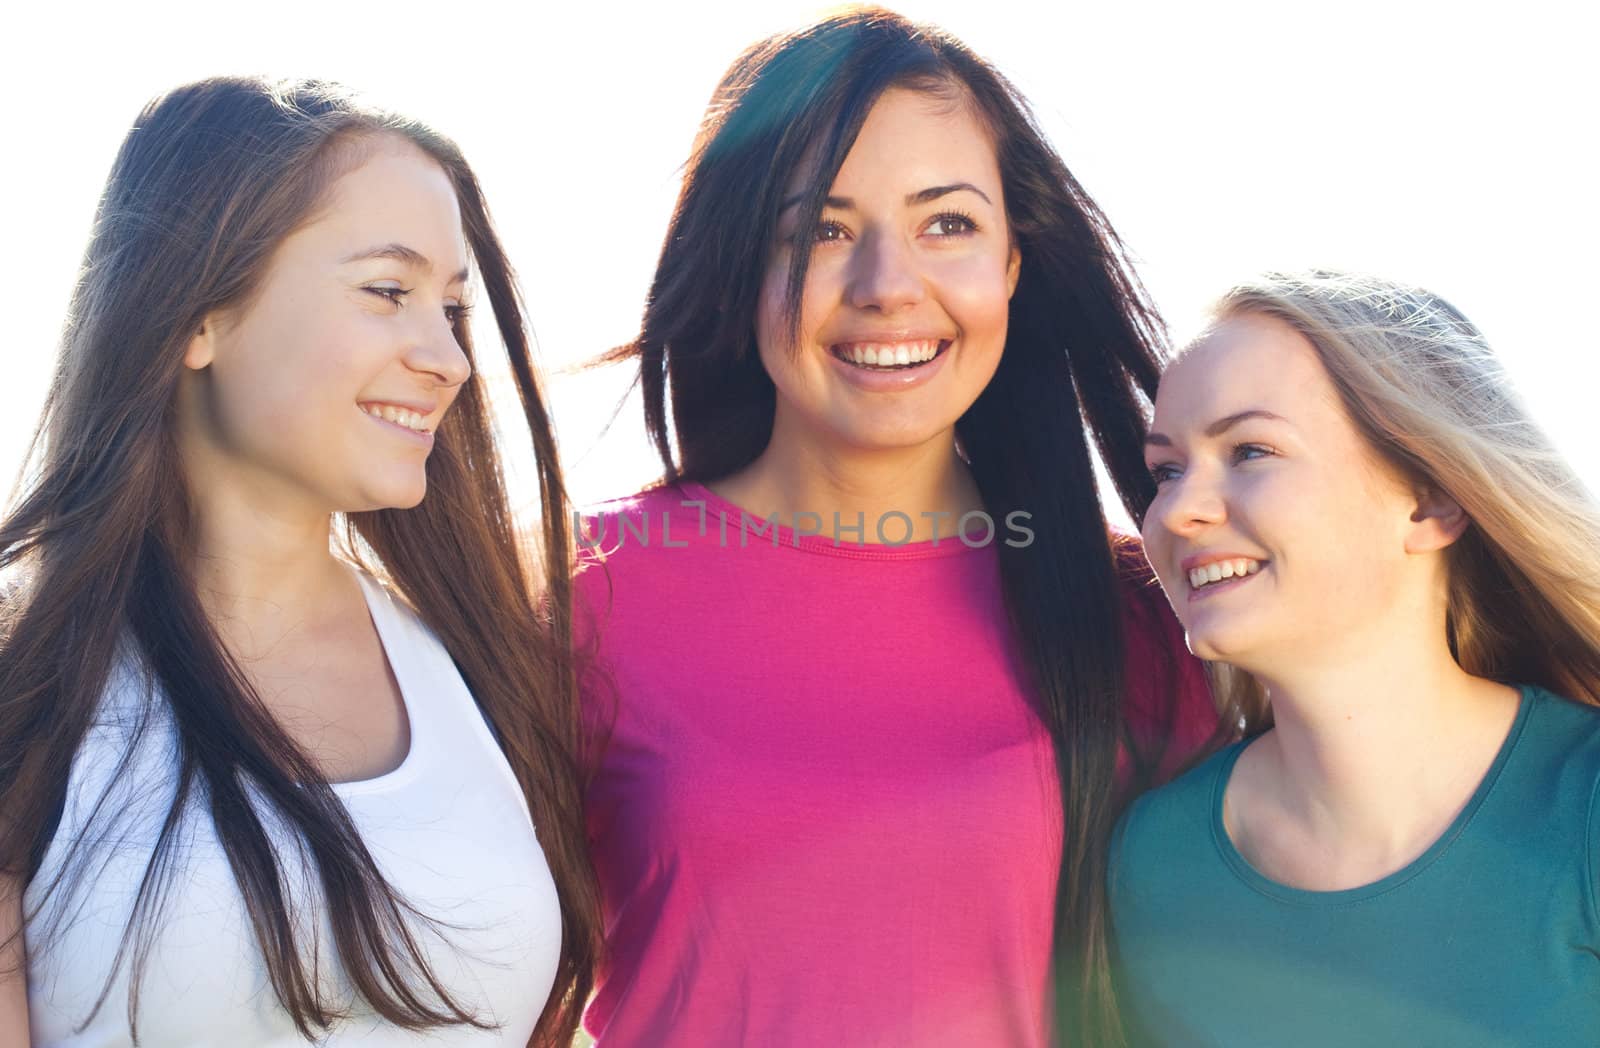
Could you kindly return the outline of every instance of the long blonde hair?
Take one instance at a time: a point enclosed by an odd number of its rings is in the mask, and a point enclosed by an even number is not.
[[[1404,474],[1450,495],[1468,514],[1472,525],[1448,551],[1448,642],[1458,663],[1469,673],[1494,680],[1537,684],[1576,700],[1600,706],[1600,505],[1531,417],[1483,336],[1459,311],[1434,293],[1374,277],[1322,272],[1266,275],[1228,290],[1214,309],[1219,320],[1250,313],[1285,321],[1312,344],[1354,424],[1372,446]],[[1272,724],[1265,691],[1247,672],[1212,663],[1216,693],[1225,715],[1252,734]]]

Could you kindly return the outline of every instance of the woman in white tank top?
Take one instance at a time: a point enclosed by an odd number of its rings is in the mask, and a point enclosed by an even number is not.
[[[567,509],[512,280],[471,172],[452,143],[417,123],[363,108],[331,85],[220,78],[179,88],[148,106],[121,149],[99,209],[27,484],[0,526],[0,562],[7,584],[0,617],[0,1043],[49,1046],[552,1045],[569,1042],[591,978],[598,923],[576,778],[578,735],[569,634]],[[510,357],[540,462],[545,530],[542,598],[534,598],[516,544],[468,333],[469,266],[475,267]]]

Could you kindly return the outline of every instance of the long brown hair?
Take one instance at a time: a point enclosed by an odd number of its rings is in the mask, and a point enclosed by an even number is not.
[[[452,142],[415,121],[363,108],[332,84],[219,77],[179,88],[146,106],[116,157],[94,225],[23,487],[0,527],[0,565],[14,581],[0,618],[0,871],[25,882],[35,876],[65,799],[69,770],[121,652],[132,649],[174,724],[177,791],[145,874],[117,962],[133,964],[128,1018],[136,1030],[140,975],[171,875],[175,826],[185,805],[205,805],[234,874],[275,992],[302,1035],[314,1039],[346,1014],[317,977],[315,957],[286,907],[291,882],[264,827],[263,806],[296,836],[314,871],[340,964],[361,999],[384,1020],[408,1029],[484,1021],[453,999],[426,963],[408,920],[417,915],[383,878],[345,808],[309,758],[272,719],[203,612],[191,570],[193,520],[177,457],[174,409],[185,344],[207,314],[246,301],[278,244],[309,217],[361,141],[377,135],[403,136],[437,162],[455,186],[467,243],[507,352],[537,456],[543,522],[542,600],[532,590],[534,565],[520,554],[481,379],[468,381],[440,428],[426,468],[428,495],[418,508],[350,515],[346,544],[408,601],[441,639],[498,737],[524,794],[558,890],[563,930],[556,986],[537,1024],[535,1043],[569,1042],[590,987],[600,936],[596,885],[587,854],[577,767],[576,686],[570,651],[568,511],[550,423],[536,375],[515,282],[471,169]],[[43,894],[72,888],[71,855]],[[457,337],[470,360],[472,342],[463,323]]]
[[[1053,744],[1064,813],[1064,843],[1053,924],[1057,1039],[1072,1045],[1116,1036],[1107,958],[1108,942],[1104,869],[1120,800],[1114,778],[1119,742],[1125,742],[1122,621],[1120,572],[1098,496],[1093,458],[1096,447],[1126,508],[1138,520],[1154,494],[1141,454],[1146,405],[1156,386],[1165,333],[1110,224],[1039,131],[1021,94],[998,72],[950,34],[879,8],[856,8],[757,42],[736,59],[713,94],[690,157],[637,338],[608,356],[639,361],[646,423],[670,479],[715,480],[753,462],[771,438],[776,391],[760,361],[753,334],[759,293],[791,174],[804,169],[810,177],[797,206],[799,229],[817,223],[830,187],[875,101],[890,87],[905,87],[969,104],[994,138],[1010,227],[1021,254],[1021,275],[1010,305],[1007,342],[995,376],[956,427],[989,514],[1032,513],[1036,538],[1027,548],[998,550],[1006,603]],[[787,276],[789,317],[797,325],[809,253],[798,251]],[[1176,662],[1158,669],[1169,715],[1176,718]],[[1136,793],[1163,760],[1147,751],[1135,763]]]
[[[1467,530],[1447,551],[1447,641],[1458,664],[1470,674],[1509,683],[1534,683],[1575,700],[1600,706],[1600,504],[1536,423],[1485,338],[1459,310],[1431,291],[1367,275],[1315,271],[1267,274],[1229,289],[1215,308],[1216,316],[1263,315],[1287,323],[1310,342],[1355,426],[1370,446],[1402,475],[1447,493],[1472,520]],[[1212,664],[1220,704],[1253,735],[1272,725],[1266,692],[1250,674],[1224,664]]]

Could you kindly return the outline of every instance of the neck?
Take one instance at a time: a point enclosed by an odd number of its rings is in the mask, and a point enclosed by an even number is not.
[[[1436,631],[1399,628],[1367,635],[1362,656],[1308,663],[1269,674],[1257,674],[1268,689],[1276,727],[1259,741],[1258,767],[1264,772],[1274,804],[1312,839],[1338,843],[1337,853],[1359,856],[1415,856],[1443,830],[1469,798],[1501,747],[1517,708],[1515,691],[1461,671],[1445,646],[1442,614]]]
[[[823,536],[870,543],[882,541],[877,533],[880,520],[892,541],[900,542],[907,523],[889,514],[903,514],[911,523],[909,541],[927,541],[937,537],[954,537],[960,516],[983,506],[969,468],[956,453],[953,430],[916,446],[878,450],[814,446],[811,442],[786,438],[781,426],[775,424],[773,438],[752,465],[711,485],[718,495],[758,513],[778,512],[786,523],[794,523],[798,514],[815,514]],[[863,520],[865,537],[857,537],[856,526]]]
[[[331,515],[284,500],[274,500],[251,486],[226,482],[204,483],[191,478],[190,489],[195,514],[197,539],[192,565],[199,599],[221,636],[239,658],[254,659],[296,627],[317,619],[319,611],[350,590],[349,572],[330,550]]]

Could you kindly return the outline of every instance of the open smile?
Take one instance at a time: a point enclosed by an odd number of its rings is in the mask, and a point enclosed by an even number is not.
[[[1239,557],[1220,561],[1214,561],[1206,565],[1189,568],[1187,572],[1189,586],[1188,601],[1193,602],[1243,586],[1256,577],[1271,562],[1250,558]]]
[[[949,349],[952,340],[944,339],[926,339],[922,340],[891,342],[859,342],[837,343],[829,347],[835,358],[848,365],[866,371],[891,372],[912,370],[929,364]]]
[[[434,439],[432,429],[428,426],[427,419],[432,410],[424,412],[412,407],[376,402],[364,402],[357,405],[365,415],[388,430],[404,435],[420,445],[431,446]]]

